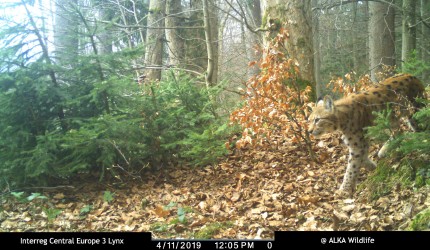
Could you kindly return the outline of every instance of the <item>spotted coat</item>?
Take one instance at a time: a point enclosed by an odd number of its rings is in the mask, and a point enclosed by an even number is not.
[[[353,94],[334,102],[329,96],[325,96],[323,100],[319,101],[309,117],[309,131],[313,136],[317,138],[324,134],[340,130],[343,134],[342,139],[349,149],[349,155],[347,168],[340,189],[350,195],[355,191],[360,166],[372,170],[375,168],[375,163],[368,158],[369,142],[365,139],[364,128],[373,124],[374,117],[373,111],[379,111],[387,108],[387,104],[392,108],[398,108],[399,114],[409,119],[412,128],[416,128],[415,124],[411,118],[413,113],[420,108],[420,104],[416,102],[415,97],[424,97],[424,86],[416,77],[406,74],[394,76],[385,80],[376,86],[371,88],[364,92]],[[398,126],[399,117],[392,116],[392,122],[394,126]]]

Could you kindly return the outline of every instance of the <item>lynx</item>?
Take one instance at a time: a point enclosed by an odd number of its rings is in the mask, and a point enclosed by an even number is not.
[[[350,195],[354,193],[360,167],[364,167],[372,171],[376,166],[374,162],[368,158],[369,143],[366,139],[364,133],[364,128],[373,124],[374,117],[373,112],[382,110],[387,108],[387,104],[390,108],[398,109],[400,116],[404,116],[408,119],[412,129],[416,130],[416,123],[411,119],[413,114],[420,108],[420,104],[415,100],[418,97],[424,97],[424,86],[416,77],[406,74],[402,74],[388,78],[376,86],[369,89],[363,92],[350,95],[334,102],[331,97],[325,95],[324,99],[319,101],[309,117],[309,132],[316,138],[320,137],[321,135],[339,130],[342,132],[342,139],[349,149],[349,156],[348,163],[340,190]],[[399,126],[399,118],[393,113],[391,120],[393,126]],[[383,154],[382,150],[386,147],[383,146],[378,156]]]

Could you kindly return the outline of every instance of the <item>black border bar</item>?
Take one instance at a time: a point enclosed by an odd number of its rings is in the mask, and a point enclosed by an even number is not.
[[[108,249],[154,249],[159,250],[182,249],[265,249],[269,250],[274,249],[288,249],[294,246],[304,248],[315,247],[319,249],[346,248],[367,249],[371,248],[378,249],[389,247],[395,248],[404,247],[408,249],[415,247],[427,246],[430,241],[430,231],[411,232],[409,231],[388,231],[384,232],[368,231],[318,231],[314,232],[306,231],[302,232],[296,231],[281,232],[276,231],[274,240],[226,240],[222,239],[206,240],[172,239],[152,239],[150,232],[86,232],[73,233],[69,232],[49,233],[44,232],[36,233],[18,233],[12,232],[0,233],[0,242],[2,246],[10,246],[6,249],[78,249],[82,248],[89,249],[99,248]]]

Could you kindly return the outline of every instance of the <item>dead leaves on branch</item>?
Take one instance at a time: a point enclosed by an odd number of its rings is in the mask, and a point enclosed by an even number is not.
[[[289,58],[282,52],[284,43],[288,36],[286,31],[282,30],[280,34],[270,43],[267,49],[265,58],[259,63],[261,70],[260,74],[250,79],[246,84],[246,90],[244,94],[245,103],[244,107],[233,112],[230,117],[232,122],[240,124],[244,130],[242,136],[236,143],[236,148],[239,149],[249,145],[253,146],[260,145],[267,141],[271,142],[271,134],[275,131],[282,131],[285,138],[288,138],[296,142],[303,141],[308,142],[306,118],[310,108],[308,104],[312,90],[310,86],[303,87],[300,83],[301,81],[298,66],[293,59]]]

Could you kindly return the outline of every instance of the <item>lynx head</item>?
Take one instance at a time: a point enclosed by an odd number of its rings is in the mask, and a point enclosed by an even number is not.
[[[318,138],[324,134],[332,132],[337,130],[337,119],[335,113],[336,109],[333,101],[330,96],[325,96],[324,98],[319,100],[316,106],[312,111],[311,115],[309,117],[309,128],[308,132],[314,136],[314,137]]]

